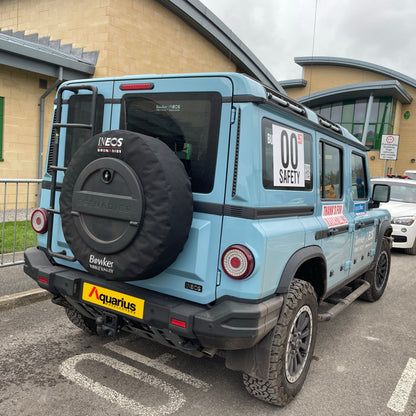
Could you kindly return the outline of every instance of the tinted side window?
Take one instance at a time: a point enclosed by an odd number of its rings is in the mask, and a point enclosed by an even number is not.
[[[341,199],[343,190],[342,189],[342,150],[327,143],[321,142],[320,145],[320,185],[321,199]]]
[[[95,134],[102,131],[104,104],[104,98],[102,95],[98,95],[96,104],[95,125],[95,132],[93,132],[89,129],[81,128],[67,128],[65,147],[65,165],[67,167],[73,155],[83,143]],[[68,123],[91,124],[92,95],[72,95],[68,101],[68,114],[67,121]]]
[[[262,121],[262,175],[264,188],[269,189],[302,190],[312,190],[313,186],[312,143],[312,137],[308,134],[285,126],[264,118]]]
[[[208,193],[213,189],[217,154],[221,108],[221,95],[217,93],[167,93],[159,94],[126,95],[123,99],[123,107],[120,126],[124,129],[152,136],[158,138],[170,147],[182,161],[191,180],[193,192]]]
[[[361,199],[367,199],[368,193],[366,175],[365,165],[365,161],[363,157],[356,154],[352,154],[351,162],[351,166],[353,197],[354,200]]]

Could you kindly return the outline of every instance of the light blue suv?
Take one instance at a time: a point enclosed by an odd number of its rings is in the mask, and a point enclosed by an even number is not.
[[[58,90],[42,189],[41,206],[32,216],[32,226],[39,234],[39,246],[25,251],[25,272],[53,295],[53,302],[64,307],[71,322],[88,332],[113,335],[122,329],[199,357],[223,353],[227,368],[242,371],[246,389],[258,398],[282,407],[300,391],[313,356],[318,320],[328,320],[358,297],[375,302],[386,288],[390,266],[391,225],[388,212],[377,207],[389,199],[389,188],[382,184],[371,190],[365,147],[344,129],[294,101],[239,73],[208,74],[140,76],[65,82]],[[318,305],[348,285],[349,296],[325,312],[318,313]]]

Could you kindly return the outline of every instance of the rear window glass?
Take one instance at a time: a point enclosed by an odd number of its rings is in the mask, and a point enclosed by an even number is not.
[[[214,93],[189,93],[128,95],[123,98],[123,102],[120,128],[152,136],[158,138],[171,148],[183,163],[192,183],[192,191],[200,193],[210,193],[213,187],[217,154],[221,104],[221,94]]]
[[[78,128],[68,127],[67,129],[65,145],[65,165],[67,167],[73,155],[83,143],[95,134],[102,131],[104,104],[104,98],[102,95],[98,95],[96,104],[95,125],[95,131],[93,132],[87,128]],[[90,93],[89,95],[72,95],[68,101],[68,113],[67,122],[69,123],[82,124],[91,124],[92,96]]]
[[[301,131],[277,123],[265,117],[262,121],[262,171],[263,185],[265,189],[304,190],[312,190],[313,186],[313,179],[312,174],[313,170],[312,159],[312,139],[310,135]]]

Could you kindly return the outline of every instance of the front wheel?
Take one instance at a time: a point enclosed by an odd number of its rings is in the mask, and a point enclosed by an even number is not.
[[[293,279],[287,295],[277,324],[274,330],[272,345],[269,362],[269,370],[268,379],[264,380],[243,374],[243,381],[248,392],[257,398],[278,406],[283,406],[290,402],[301,389],[307,375],[312,358],[315,345],[317,329],[317,299],[313,286],[307,282],[297,279]]]
[[[387,238],[383,238],[381,245],[380,252],[377,259],[375,267],[364,274],[364,279],[370,283],[370,288],[360,296],[360,300],[361,299],[371,302],[377,301],[383,294],[385,290],[388,280],[390,270],[391,258],[390,246],[389,242]]]

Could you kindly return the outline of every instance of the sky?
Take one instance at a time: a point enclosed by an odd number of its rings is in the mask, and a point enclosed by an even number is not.
[[[229,27],[266,67],[278,81],[302,78],[302,68],[294,62],[294,57],[311,56],[328,56],[355,59],[379,65],[402,73],[416,79],[416,0],[391,0],[199,0]]]

